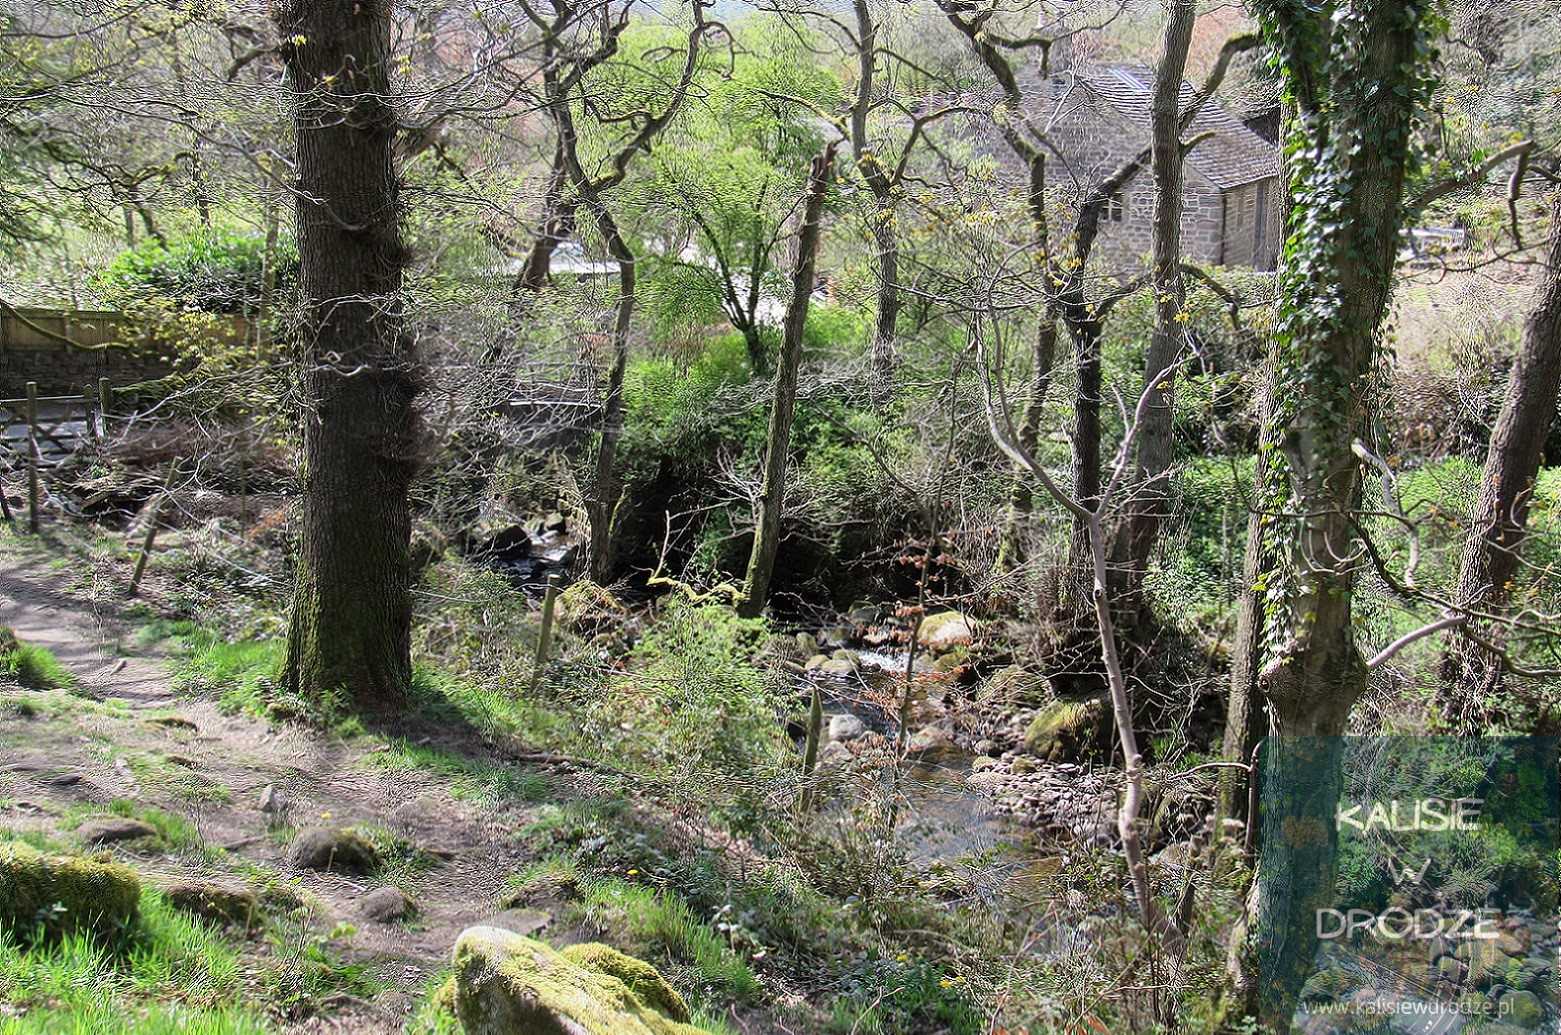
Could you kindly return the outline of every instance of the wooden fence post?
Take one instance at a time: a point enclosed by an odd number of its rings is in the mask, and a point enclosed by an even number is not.
[[[40,530],[39,501],[40,492],[39,479],[39,452],[37,440],[38,401],[38,387],[36,381],[28,381],[26,387],[26,413],[28,428],[28,459],[29,529],[32,534],[38,534]]]
[[[113,402],[113,391],[109,379],[105,377],[100,377],[97,384],[98,402],[98,420],[95,425],[99,437],[107,437],[109,412]]]
[[[171,493],[178,469],[177,461],[170,465],[170,469],[161,493],[153,501],[150,508],[147,529],[130,583],[128,596],[136,596],[150,557],[159,527],[164,506]]]
[[[540,632],[533,676],[529,691],[534,695],[540,686],[549,657],[551,636],[557,595],[561,580],[559,573],[553,573],[548,576],[544,598]]]

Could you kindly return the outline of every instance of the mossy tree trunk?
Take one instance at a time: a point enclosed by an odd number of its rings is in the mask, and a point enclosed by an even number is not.
[[[768,597],[782,530],[782,512],[790,454],[790,442],[806,320],[816,277],[816,267],[824,204],[833,173],[835,145],[832,141],[813,161],[807,184],[790,295],[775,374],[757,522],[738,613],[745,617],[756,617],[762,612]]]
[[[290,690],[312,700],[342,690],[361,706],[392,706],[403,698],[410,680],[411,585],[409,489],[418,457],[419,423],[414,405],[424,378],[414,345],[404,326],[402,280],[407,253],[400,234],[400,193],[393,152],[397,124],[388,81],[392,5],[381,0],[293,0],[273,8],[296,106],[298,239],[306,313],[303,331],[303,514],[298,577],[292,609],[285,680]]]
[[[1254,5],[1279,59],[1285,93],[1296,107],[1287,129],[1294,199],[1279,295],[1272,425],[1264,546],[1275,557],[1268,590],[1266,657],[1257,682],[1280,738],[1339,737],[1367,682],[1367,665],[1354,637],[1352,603],[1362,553],[1355,533],[1363,477],[1354,446],[1367,432],[1380,328],[1389,301],[1405,210],[1405,188],[1417,111],[1426,99],[1435,26],[1434,0],[1343,0],[1315,5],[1297,0],[1264,0]],[[1240,1003],[1259,1006],[1258,960],[1264,974],[1290,974],[1309,965],[1317,945],[1314,906],[1318,889],[1332,889],[1337,869],[1332,837],[1295,849],[1288,863],[1265,849],[1248,906],[1254,930],[1234,946],[1233,973]],[[1286,1027],[1300,987],[1269,988],[1261,1021]],[[1340,784],[1317,778],[1315,807],[1330,816]]]

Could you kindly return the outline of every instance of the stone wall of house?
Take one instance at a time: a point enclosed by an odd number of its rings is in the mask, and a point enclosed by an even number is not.
[[[71,311],[17,307],[0,309],[0,398],[22,398],[29,380],[37,383],[41,395],[73,395],[95,390],[99,379],[106,377],[118,389],[167,375],[174,370],[166,344],[156,339],[143,324],[119,312]],[[239,339],[245,332],[243,320],[230,320],[230,333]]]

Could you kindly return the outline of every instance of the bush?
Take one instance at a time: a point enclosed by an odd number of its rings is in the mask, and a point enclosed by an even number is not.
[[[98,275],[97,286],[114,302],[131,299],[150,293],[172,300],[182,309],[222,314],[253,314],[259,311],[264,294],[265,242],[263,238],[209,231],[166,246],[154,239],[123,253]],[[288,241],[279,245],[276,254],[276,291],[279,298],[292,294],[298,282],[299,260],[295,245]]]

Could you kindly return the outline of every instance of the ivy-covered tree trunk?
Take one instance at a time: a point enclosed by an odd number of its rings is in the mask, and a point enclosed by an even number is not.
[[[303,334],[303,514],[298,577],[292,609],[285,680],[290,690],[312,700],[343,691],[361,706],[392,706],[404,696],[410,680],[411,581],[409,488],[416,464],[419,428],[414,402],[422,386],[422,369],[404,325],[401,291],[406,251],[401,239],[399,185],[393,155],[396,124],[387,72],[391,34],[391,4],[375,0],[294,0],[274,8],[296,105],[298,242],[306,313]]]
[[[1526,320],[1520,345],[1490,444],[1479,496],[1464,553],[1456,595],[1457,606],[1472,613],[1498,613],[1507,606],[1519,568],[1519,553],[1548,432],[1554,420],[1561,383],[1561,195],[1558,191],[1551,199],[1550,224],[1543,275]],[[1455,638],[1444,659],[1439,709],[1451,728],[1468,734],[1488,729],[1501,710],[1494,700],[1502,670],[1500,661],[1478,644]]]
[[[1368,681],[1365,660],[1355,641],[1352,604],[1361,553],[1354,531],[1361,493],[1361,469],[1353,445],[1366,434],[1381,323],[1391,294],[1417,110],[1426,98],[1435,31],[1434,0],[1262,0],[1254,6],[1278,55],[1285,91],[1296,107],[1287,130],[1295,202],[1279,291],[1270,468],[1263,506],[1269,513],[1263,544],[1276,560],[1269,578],[1265,660],[1258,682],[1280,738],[1338,737]],[[1330,837],[1325,844],[1294,849],[1307,865],[1274,865],[1267,851],[1257,875],[1248,912],[1255,929],[1232,961],[1245,1004],[1256,1005],[1256,963],[1266,975],[1297,973],[1309,965],[1316,948],[1315,890],[1332,888],[1337,867]],[[1266,990],[1264,1023],[1286,1025],[1300,987]],[[1317,793],[1337,795],[1338,781],[1322,781]]]
[[[781,522],[797,386],[804,341],[804,330],[815,280],[823,210],[833,172],[835,144],[831,143],[813,161],[807,184],[788,309],[784,321],[781,346],[774,379],[773,398],[766,442],[765,462],[753,545],[737,612],[744,617],[757,617],[767,601],[782,529]]]

